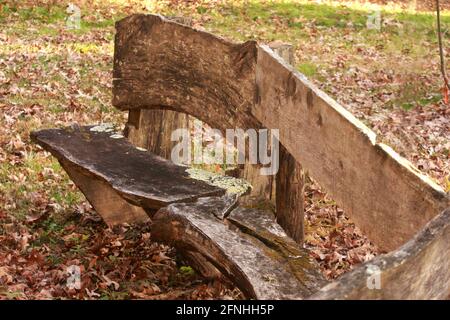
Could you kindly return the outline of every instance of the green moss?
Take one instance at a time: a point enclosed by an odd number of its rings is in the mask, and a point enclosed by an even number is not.
[[[261,230],[251,226],[245,225],[235,220],[229,220],[235,225],[244,233],[249,240],[260,246],[259,240],[266,246],[262,248],[266,255],[283,264],[286,263],[293,274],[294,274],[298,281],[302,283],[308,287],[309,282],[314,281],[311,277],[312,273],[316,273],[316,267],[309,256],[294,243],[270,232],[266,230]]]
[[[203,181],[214,186],[222,188],[227,190],[227,193],[236,194],[242,195],[246,193],[253,187],[249,184],[246,180],[222,175],[211,172],[205,170],[194,168],[190,168],[185,171],[189,174],[190,178]]]
[[[195,276],[196,272],[195,271],[192,267],[188,266],[181,266],[179,269],[179,271],[181,275],[190,277]]]

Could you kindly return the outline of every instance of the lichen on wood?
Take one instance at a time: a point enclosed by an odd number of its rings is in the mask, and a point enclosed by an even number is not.
[[[232,194],[243,195],[247,193],[253,187],[246,180],[229,176],[226,176],[215,173],[201,169],[195,168],[189,168],[185,170],[189,175],[190,178],[202,181],[214,186],[226,189],[227,193]]]

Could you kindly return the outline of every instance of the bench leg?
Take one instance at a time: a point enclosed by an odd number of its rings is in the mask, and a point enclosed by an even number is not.
[[[150,221],[149,217],[143,208],[131,204],[125,200],[105,182],[83,173],[80,169],[64,161],[60,161],[60,163],[69,176],[85,196],[90,203],[109,227],[123,223],[141,223]]]
[[[276,177],[276,212],[277,222],[281,225],[288,235],[294,239],[297,243],[302,244],[304,240],[304,192],[305,180],[304,173],[301,166],[284,147],[285,146],[280,145],[280,167]]]

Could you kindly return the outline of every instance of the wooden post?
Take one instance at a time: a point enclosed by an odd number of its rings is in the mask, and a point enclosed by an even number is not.
[[[299,243],[302,243],[304,239],[304,191],[305,177],[300,163],[296,161],[294,157],[288,152],[284,146],[280,144],[280,152],[279,156],[280,162],[280,167],[276,177],[276,210],[277,222],[285,229],[286,233]],[[295,60],[294,49],[292,45],[280,42],[275,42],[270,44],[271,49],[290,64],[295,66]]]
[[[289,236],[291,236],[297,243],[303,243],[304,237],[304,194],[305,176],[302,167],[284,147],[280,143],[280,155],[279,153],[280,165],[279,170],[276,176],[276,213],[277,221],[283,228]]]
[[[186,114],[181,113],[169,110],[134,109],[129,111],[129,116],[125,131],[125,134],[130,142],[134,145],[148,150],[155,154],[170,160],[172,147],[177,143],[171,141],[171,133],[175,130],[181,128],[189,128],[190,117]]]
[[[251,194],[242,198],[242,202],[248,205],[252,205],[263,204],[269,202],[275,206],[277,221],[284,229],[289,236],[299,243],[303,243],[304,233],[304,177],[301,165],[292,156],[285,148],[284,146],[280,144],[279,153],[279,158],[280,166],[275,178],[272,176],[262,176],[259,171],[262,166],[256,165],[246,164],[240,176],[247,180],[253,187]],[[290,64],[294,65],[294,50],[292,45],[276,41],[269,44],[270,48]]]

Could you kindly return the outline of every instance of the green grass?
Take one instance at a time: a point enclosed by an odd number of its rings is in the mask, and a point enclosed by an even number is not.
[[[11,16],[17,17],[19,21],[27,21],[32,20],[46,24],[52,24],[60,20],[64,20],[67,15],[63,7],[59,6],[43,7],[38,6],[32,7],[17,7],[10,4],[6,4],[1,7],[0,16],[0,20],[3,20]]]
[[[17,6],[10,4],[4,4],[2,7],[2,1],[0,1],[0,22],[4,22],[11,20],[18,22],[16,28],[21,33],[44,35],[55,36],[59,34],[59,29],[65,22],[68,16],[66,11],[66,7],[61,4],[57,4],[50,6],[17,7]],[[113,27],[116,21],[124,17],[124,14],[118,14],[113,18],[104,18],[99,14],[89,20],[81,19],[80,24],[80,29],[70,30],[76,34],[80,34],[87,33],[94,29],[101,29]],[[81,12],[82,16],[87,13],[92,14],[89,8],[81,8]],[[31,30],[26,26],[29,24],[39,26],[39,30]]]
[[[315,76],[317,72],[317,66],[309,62],[305,62],[305,63],[298,64],[296,67],[300,72],[309,77]]]
[[[365,31],[367,18],[370,11],[359,9],[353,9],[342,6],[333,6],[321,4],[308,4],[291,1],[252,1],[244,3],[235,1],[226,1],[212,9],[204,7],[197,7],[197,15],[208,15],[213,17],[207,25],[239,38],[248,38],[236,29],[244,30],[255,23],[261,29],[268,32],[269,38],[274,37],[280,39],[292,36],[301,36],[304,24],[312,24],[320,28],[346,28],[350,26],[356,31]],[[382,19],[393,19],[405,24],[408,30],[413,29],[418,32],[433,33],[429,35],[434,36],[435,17],[427,13],[394,13],[386,11],[381,11]],[[443,25],[448,28],[450,24],[450,15],[446,14],[442,18]],[[285,25],[286,29],[281,32],[276,32],[276,25]],[[389,32],[395,32],[395,28],[388,26],[384,29]],[[188,14],[188,10],[184,10],[183,14]],[[169,12],[172,14],[181,12]]]

